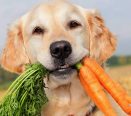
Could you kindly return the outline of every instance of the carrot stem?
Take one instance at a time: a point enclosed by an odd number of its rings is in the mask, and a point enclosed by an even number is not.
[[[82,66],[83,65],[79,62],[75,64],[75,67],[79,70]]]

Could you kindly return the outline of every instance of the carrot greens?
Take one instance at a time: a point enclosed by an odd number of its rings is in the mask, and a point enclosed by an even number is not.
[[[7,94],[1,102],[0,100],[0,116],[39,116],[41,111],[42,106],[48,102],[48,98],[46,96],[44,89],[44,84],[43,79],[48,73],[44,66],[38,63],[34,64],[28,64],[25,72],[24,72],[14,81],[10,87],[7,92]]]

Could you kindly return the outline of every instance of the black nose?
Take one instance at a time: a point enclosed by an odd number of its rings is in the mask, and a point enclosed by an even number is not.
[[[62,40],[63,41],[59,41],[53,42],[50,46],[50,52],[52,56],[53,57],[59,59],[65,59],[66,58],[71,54],[72,50],[70,43],[66,41]]]

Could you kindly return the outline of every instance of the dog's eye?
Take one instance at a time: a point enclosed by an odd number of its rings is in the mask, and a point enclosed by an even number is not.
[[[34,28],[32,34],[44,34],[44,29],[42,29],[42,28],[38,26]]]
[[[77,21],[73,20],[68,23],[68,26],[70,29],[74,29],[81,26],[81,24]]]

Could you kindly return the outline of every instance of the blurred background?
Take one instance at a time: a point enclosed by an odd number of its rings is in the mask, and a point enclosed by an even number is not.
[[[88,9],[98,9],[102,15],[104,19],[107,26],[117,37],[118,45],[117,44],[117,49],[113,57],[108,60],[107,63],[107,71],[111,77],[120,82],[125,89],[129,92],[127,93],[131,95],[131,15],[130,10],[131,12],[131,6],[130,8],[131,1],[129,0],[124,1],[120,0],[69,0],[72,2],[76,4],[78,4]],[[20,0],[22,1],[14,0],[0,0],[0,20],[1,24],[0,33],[0,55],[2,51],[5,44],[6,38],[7,28],[8,30],[9,25],[21,16],[28,11],[34,6],[41,3],[49,1],[47,0]],[[6,71],[0,67],[0,98],[2,97],[9,86],[15,79],[18,76],[15,74],[13,74]]]

